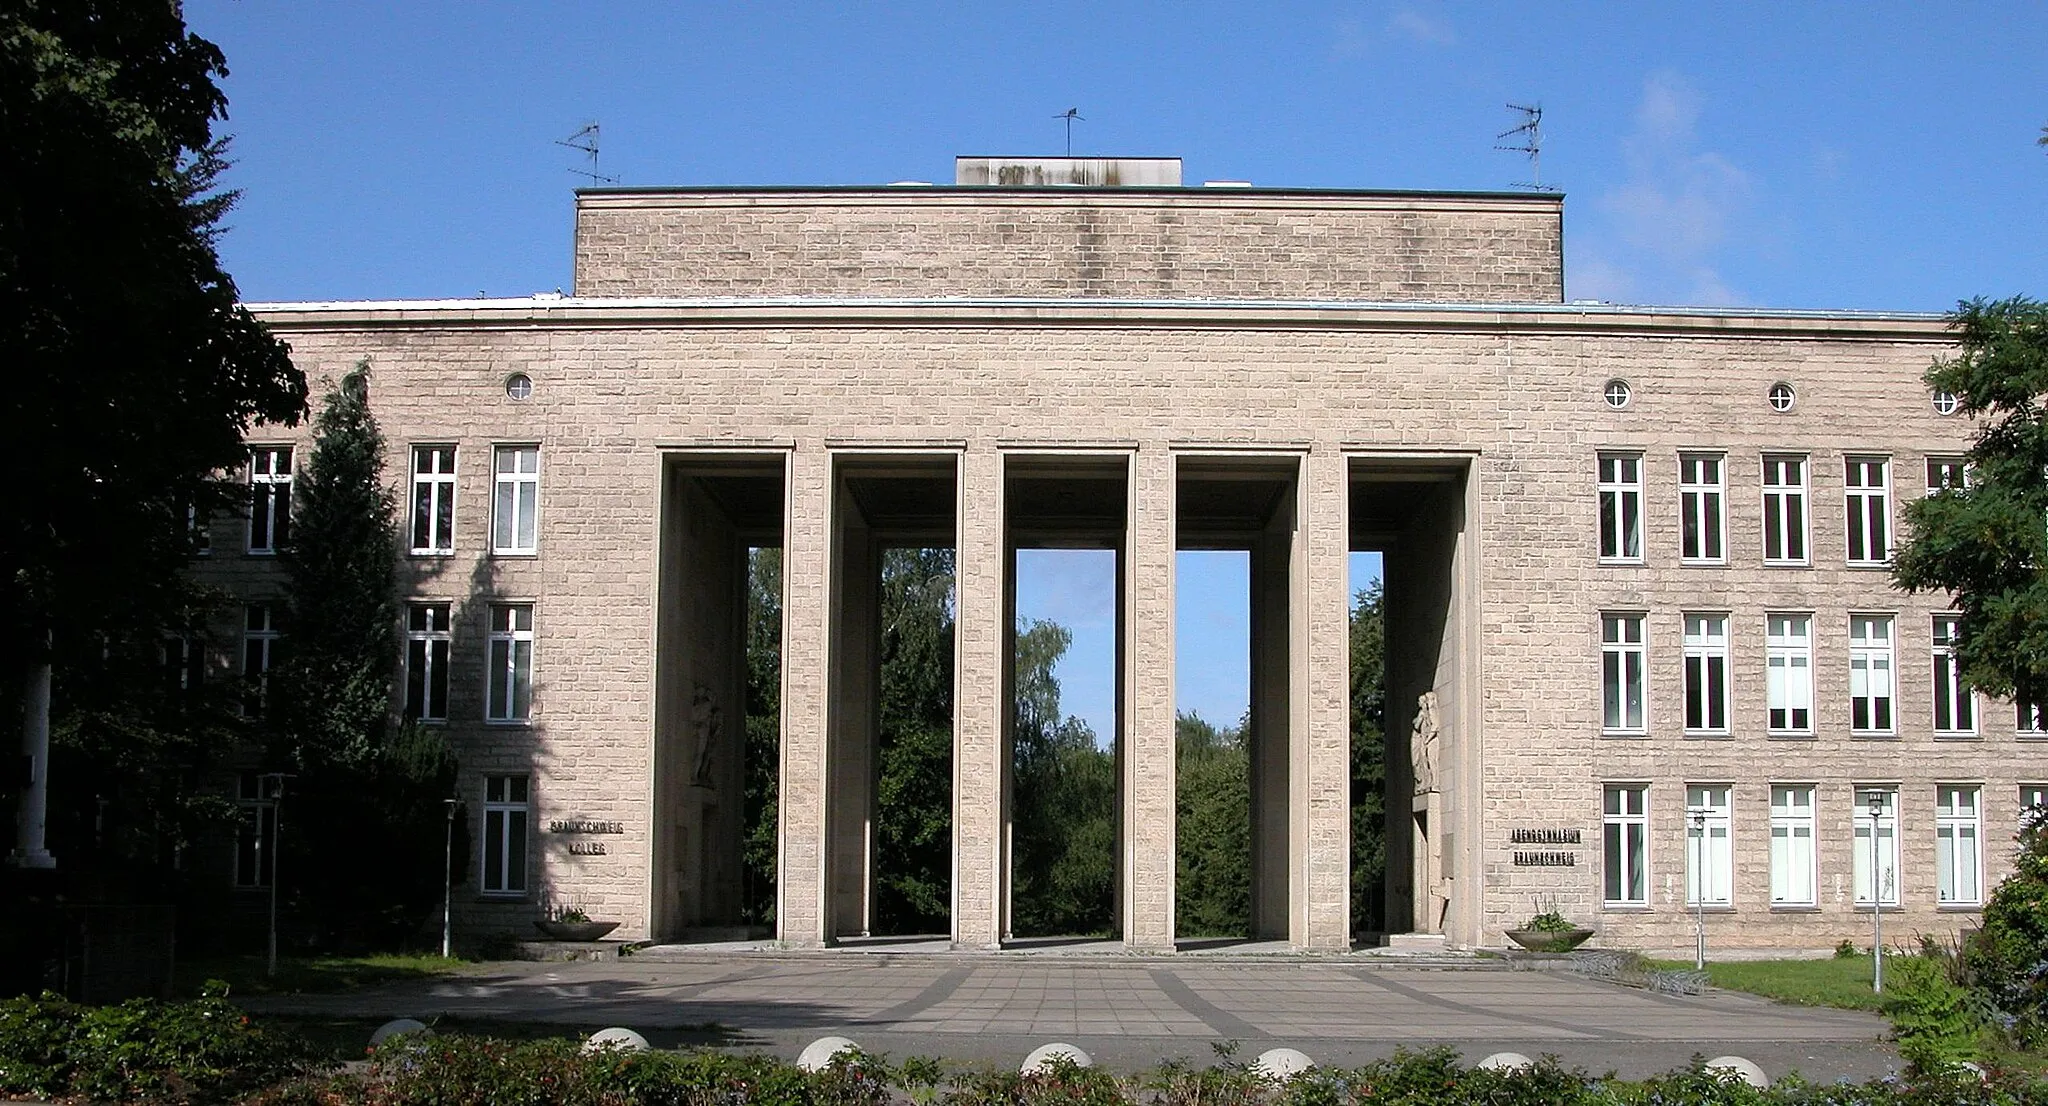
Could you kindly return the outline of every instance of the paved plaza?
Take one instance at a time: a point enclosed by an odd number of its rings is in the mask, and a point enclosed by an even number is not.
[[[1424,966],[1375,957],[1129,956],[1105,954],[984,954],[838,950],[807,953],[655,949],[630,958],[600,962],[483,964],[460,976],[351,993],[251,1000],[256,1011],[333,1018],[439,1017],[636,1028],[658,1045],[701,1043],[757,1048],[790,1058],[818,1035],[841,1034],[874,1051],[1004,1064],[1051,1040],[1069,1041],[1117,1069],[1136,1069],[1175,1057],[1207,1063],[1214,1043],[1238,1041],[1240,1060],[1281,1044],[1302,1049],[1322,1064],[1353,1065],[1404,1048],[1450,1045],[1473,1061],[1493,1051],[1551,1054],[1593,1071],[1639,1076],[1683,1065],[1693,1054],[1749,1056],[1775,1078],[1795,1070],[1812,1079],[1869,1078],[1898,1068],[1881,1019],[1857,1012],[1782,1006],[1747,994],[1662,995],[1557,971],[1511,971],[1499,960]]]

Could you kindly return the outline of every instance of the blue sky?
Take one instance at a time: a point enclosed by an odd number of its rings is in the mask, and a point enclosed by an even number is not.
[[[1969,295],[2048,294],[2048,157],[2035,143],[2048,112],[2048,5],[2037,3],[1476,4],[1407,2],[1269,3],[605,3],[196,0],[187,21],[228,54],[234,186],[244,190],[221,252],[249,300],[513,295],[568,286],[573,152],[553,144],[593,119],[602,122],[603,167],[627,185],[873,183],[904,179],[949,181],[953,155],[1059,153],[1062,110],[1079,107],[1075,153],[1182,156],[1189,179],[1240,178],[1271,186],[1498,190],[1531,179],[1525,160],[1493,149],[1516,101],[1545,107],[1542,179],[1566,192],[1567,295],[1624,302],[1942,311]],[[1180,661],[1184,704],[1222,722],[1242,711],[1240,572],[1194,559],[1181,566],[1182,636],[1227,643]],[[1088,595],[1087,570],[1046,584],[1047,597]],[[1104,718],[1072,679],[1068,695],[1091,721]],[[1215,702],[1186,699],[1194,687],[1219,690]]]

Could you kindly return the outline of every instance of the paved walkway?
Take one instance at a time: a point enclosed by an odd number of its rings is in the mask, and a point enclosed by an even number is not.
[[[1735,992],[1669,997],[1553,971],[1509,971],[1482,960],[1465,969],[1419,967],[1359,956],[1320,958],[1063,956],[843,951],[797,954],[768,951],[653,950],[624,960],[563,964],[491,963],[455,977],[346,994],[250,1000],[250,1008],[275,1013],[372,1020],[404,1016],[633,1027],[659,1044],[708,1043],[757,1047],[790,1057],[816,1036],[840,1033],[873,1050],[1013,1064],[1034,1046],[1057,1039],[1077,1044],[1104,1062],[1133,1069],[1176,1057],[1206,1063],[1213,1042],[1240,1041],[1240,1060],[1277,1045],[1296,1046],[1323,1063],[1353,1065],[1403,1047],[1450,1044],[1472,1060],[1497,1050],[1555,1054],[1572,1064],[1634,1077],[1682,1065],[1695,1053],[1747,1055],[1774,1077],[1795,1069],[1814,1079],[1879,1076],[1898,1067],[1879,1018],[1855,1012],[1789,1007]]]

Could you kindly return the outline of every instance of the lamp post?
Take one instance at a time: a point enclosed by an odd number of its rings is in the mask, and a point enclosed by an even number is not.
[[[1707,848],[1706,829],[1707,809],[1696,807],[1688,811],[1692,823],[1694,838],[1691,879],[1695,909],[1696,937],[1695,970],[1704,971],[1706,966],[1705,896]]]
[[[452,939],[452,837],[453,825],[459,799],[443,799],[446,810],[446,827],[444,841],[444,912],[442,933],[441,956],[446,959],[451,957]]]
[[[1870,870],[1870,887],[1872,895],[1873,937],[1873,992],[1881,994],[1883,990],[1883,957],[1881,919],[1882,909],[1882,886],[1879,839],[1884,805],[1884,793],[1873,789],[1867,793],[1867,807],[1871,821]]]
[[[285,780],[292,777],[287,773],[271,772],[262,776],[271,806],[270,894],[266,977],[275,977],[277,969],[277,933],[278,899],[281,870],[281,811]],[[258,849],[262,848],[262,836],[259,826]]]

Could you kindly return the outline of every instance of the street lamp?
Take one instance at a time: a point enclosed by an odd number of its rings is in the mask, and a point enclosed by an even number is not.
[[[271,819],[270,894],[266,977],[275,977],[277,969],[277,929],[278,897],[281,868],[281,810],[285,779],[292,778],[288,773],[273,772],[263,774],[264,790],[270,801]],[[257,843],[259,851],[262,846],[262,835],[259,828]]]
[[[1870,849],[1870,887],[1872,895],[1873,937],[1873,992],[1881,994],[1883,990],[1883,958],[1881,921],[1882,905],[1882,885],[1879,842],[1880,827],[1885,801],[1883,791],[1873,790],[1867,793],[1867,807],[1871,822]]]
[[[1695,907],[1696,939],[1695,970],[1704,971],[1706,966],[1705,895],[1706,833],[1705,827],[1708,812],[1705,808],[1695,807],[1688,811],[1693,826],[1692,889]]]
[[[451,958],[452,936],[452,835],[454,822],[459,800],[450,798],[444,800],[446,811],[446,827],[444,843],[444,911],[441,950],[442,959]]]

